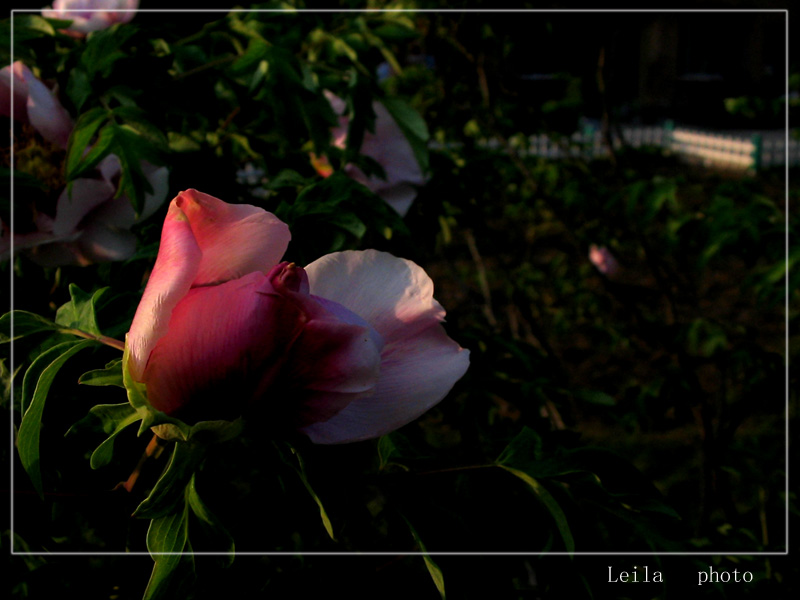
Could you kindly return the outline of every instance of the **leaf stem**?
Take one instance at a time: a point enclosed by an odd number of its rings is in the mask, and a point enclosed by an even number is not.
[[[119,340],[102,335],[97,335],[77,329],[62,329],[63,332],[87,339],[94,340],[119,350],[124,351],[125,347],[125,343]]]
[[[494,467],[498,466],[497,463],[492,463],[475,465],[471,465],[452,467],[417,472],[409,471],[408,474],[421,475],[429,475],[442,473],[463,471]]]

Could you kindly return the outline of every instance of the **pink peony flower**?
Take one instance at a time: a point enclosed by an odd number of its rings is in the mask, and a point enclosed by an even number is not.
[[[62,149],[66,149],[68,140],[73,127],[71,118],[50,89],[34,76],[29,67],[18,61],[0,70],[0,114],[12,118],[12,79],[13,81],[13,118],[19,122],[32,125],[44,139]]]
[[[342,443],[378,437],[412,421],[441,400],[468,368],[468,352],[448,337],[440,323],[446,313],[434,298],[432,281],[417,264],[375,250],[332,253],[302,268],[280,260],[290,241],[289,228],[274,215],[251,205],[232,205],[193,189],[180,193],[170,205],[164,225],[158,257],[126,340],[131,377],[145,384],[152,407],[188,421],[231,419],[247,411],[269,416],[273,421],[285,420],[317,443]]]
[[[135,16],[140,0],[54,0],[52,9],[42,9],[42,15],[47,18],[73,21],[67,30],[80,34],[85,34],[95,31],[105,29],[117,23],[127,23]]]
[[[356,165],[347,165],[345,169],[348,176],[364,185],[391,205],[401,216],[405,216],[417,193],[417,187],[425,184],[427,180],[414,154],[410,144],[401,130],[386,108],[379,102],[374,102],[373,107],[376,116],[374,134],[366,130],[361,148],[361,153],[375,160],[385,170],[386,180],[376,176],[367,177]],[[335,113],[340,116],[340,125],[332,130],[333,146],[344,149],[346,145],[349,120],[344,114],[346,108],[344,101],[326,90],[325,94]],[[319,173],[327,177],[333,170],[324,157],[320,158],[313,156],[312,162]]]
[[[136,238],[129,230],[137,221],[145,219],[156,211],[166,199],[168,171],[166,167],[158,167],[143,163],[142,169],[154,191],[145,197],[145,205],[138,220],[129,200],[125,195],[115,198],[117,180],[122,170],[116,156],[109,155],[97,166],[95,176],[73,180],[71,194],[65,186],[57,200],[54,217],[42,212],[37,212],[34,220],[35,232],[16,233],[13,237],[14,250],[23,250],[35,262],[43,266],[78,265],[126,259],[136,250]],[[72,120],[55,95],[21,61],[0,70],[0,114],[12,117],[12,78],[13,82],[13,116],[15,120],[31,126],[42,139],[37,142],[44,150],[58,153],[65,150],[73,127]],[[10,257],[12,237],[7,225],[2,223],[3,234],[0,238],[0,262]]]
[[[599,246],[592,244],[589,251],[589,260],[597,269],[601,273],[608,276],[613,276],[619,271],[620,267],[618,262],[609,250],[604,246]]]

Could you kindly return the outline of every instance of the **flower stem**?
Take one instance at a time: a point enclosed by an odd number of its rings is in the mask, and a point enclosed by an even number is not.
[[[145,450],[145,451],[134,470],[126,481],[117,485],[115,489],[124,488],[126,491],[131,492],[135,483],[138,479],[144,465],[148,458],[153,456],[157,459],[163,451],[164,447],[160,442],[160,438],[156,435],[154,435]]]

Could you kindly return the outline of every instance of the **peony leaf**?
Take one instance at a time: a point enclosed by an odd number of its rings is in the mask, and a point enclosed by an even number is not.
[[[93,108],[82,115],[76,123],[70,135],[68,143],[65,170],[66,178],[68,182],[73,180],[87,169],[82,169],[85,153],[91,144],[97,132],[110,116],[110,112],[103,108]]]
[[[70,284],[69,289],[71,301],[61,306],[56,313],[56,323],[68,329],[75,329],[99,336],[101,332],[97,324],[95,307],[97,302],[108,288],[101,288],[90,295],[82,291],[76,284]]]
[[[196,488],[194,474],[186,490],[186,497],[190,508],[199,521],[201,526],[206,533],[207,537],[212,538],[214,542],[219,543],[219,547],[211,548],[215,552],[225,552],[223,567],[228,567],[233,563],[235,547],[234,540],[216,516],[207,508],[198,495]]]
[[[290,451],[297,461],[297,465],[285,460],[286,463],[289,464],[298,475],[303,484],[319,508],[321,518],[324,526],[328,534],[332,540],[336,541],[333,531],[332,524],[323,505],[321,500],[312,487],[307,477],[305,470],[305,466],[301,456],[295,448],[287,444]]]
[[[131,24],[124,27],[113,27],[100,31],[94,32],[88,39],[85,49],[80,58],[80,64],[92,80],[99,75],[104,78],[109,77],[114,67],[115,62],[127,56],[120,48],[138,31],[136,27]]]
[[[39,446],[41,423],[45,402],[51,386],[59,370],[68,359],[79,351],[96,343],[91,340],[63,342],[49,349],[35,360],[28,369],[23,380],[23,393],[22,404],[24,412],[17,438],[17,445],[22,466],[28,474],[37,492],[42,496],[43,494],[40,466]]]
[[[89,371],[80,376],[78,383],[93,386],[109,386],[111,385],[124,388],[122,369],[122,359],[117,359],[108,363],[105,368]]]
[[[74,166],[68,177],[70,181],[80,177],[84,176],[91,171],[105,158],[111,153],[113,144],[115,140],[114,131],[114,126],[111,124],[106,124],[99,132],[97,138],[86,154],[82,157],[80,162]]]
[[[79,112],[91,95],[92,91],[88,75],[84,69],[76,68],[71,70],[66,89],[67,94]]]
[[[500,455],[495,463],[499,467],[511,473],[525,482],[550,513],[554,520],[567,550],[571,554],[574,550],[574,540],[565,515],[559,504],[546,488],[536,478],[571,472],[583,472],[582,468],[567,468],[559,469],[558,461],[541,460],[542,446],[541,440],[537,433],[526,426],[509,444]]]
[[[119,158],[122,172],[117,195],[126,194],[131,201],[134,210],[137,215],[141,214],[145,201],[145,195],[154,191],[142,169],[140,161],[145,160],[159,165],[162,161],[160,148],[153,144],[142,131],[131,125],[113,125],[114,142],[112,146],[112,152]]]
[[[147,498],[141,502],[132,515],[141,518],[159,519],[174,512],[184,498],[184,491],[194,475],[196,470],[206,456],[207,446],[191,442],[176,442],[168,465],[164,472],[154,486]]]
[[[97,469],[109,463],[113,457],[113,447],[116,436],[133,423],[141,419],[137,411],[128,403],[113,405],[98,405],[92,408],[86,418],[71,428],[66,434],[69,434],[78,428],[88,420],[100,419],[102,431],[110,436],[92,453],[90,460],[91,469]]]
[[[36,314],[25,311],[18,310],[4,314],[0,319],[0,343],[4,343],[19,339],[25,336],[43,331],[58,331],[60,328],[57,324]]]
[[[415,541],[423,555],[423,559],[434,583],[441,596],[442,600],[446,599],[444,580],[442,570],[433,559],[429,555],[425,546],[421,540],[417,531],[406,517],[404,515],[403,517],[410,530]]]
[[[502,465],[497,465],[511,473],[525,482],[544,505],[554,519],[558,530],[564,542],[567,552],[571,555],[574,551],[574,541],[566,516],[558,503],[544,486],[536,479],[525,472],[514,468]]]
[[[147,544],[148,550],[155,561],[154,567],[144,595],[143,600],[153,600],[164,598],[175,597],[175,588],[180,586],[183,578],[175,576],[182,572],[185,577],[194,573],[194,561],[188,538],[188,502],[184,501],[184,505],[172,513],[153,520],[147,532]]]

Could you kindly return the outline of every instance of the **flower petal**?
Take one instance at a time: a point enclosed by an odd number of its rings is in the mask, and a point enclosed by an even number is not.
[[[28,88],[27,112],[30,122],[44,138],[62,148],[66,148],[73,126],[72,120],[67,112],[51,91],[26,68],[22,72]]]
[[[400,182],[404,182],[416,185],[421,185],[425,183],[426,179],[416,159],[410,144],[400,128],[383,104],[377,102],[372,105],[376,114],[374,134],[366,131],[361,149],[361,153],[371,157],[379,163],[384,168],[386,175],[385,184],[393,185]],[[375,181],[382,181],[378,178],[371,178]]]
[[[305,389],[346,393],[363,392],[374,388],[378,380],[382,350],[384,346],[384,340],[365,320],[338,304],[323,298],[311,296],[311,300],[323,309],[324,313],[318,313],[310,319],[294,349],[304,360],[296,360],[295,374],[306,372],[306,376],[300,378]]]
[[[433,297],[433,284],[422,268],[412,262],[377,250],[338,252],[324,257],[306,267],[311,293],[338,303],[366,320],[382,337],[386,344],[381,353],[381,372],[374,393],[357,397],[327,421],[309,425],[301,429],[316,443],[338,443],[366,439],[382,435],[412,421],[442,399],[467,369],[469,353],[448,337],[440,323],[446,313]]]
[[[79,248],[85,264],[104,262],[121,261],[129,258],[136,252],[137,238],[133,233],[126,229],[119,229],[101,221],[94,221],[85,228],[76,242]]]
[[[308,275],[311,294],[322,297],[342,305],[365,320],[383,337],[387,344],[401,337],[406,337],[443,320],[445,311],[433,297],[433,283],[423,269],[411,261],[395,257],[390,254],[373,250],[332,253],[316,260],[305,268]]]
[[[374,192],[378,195],[393,208],[401,216],[405,216],[417,195],[417,189],[408,183],[401,183],[397,185],[383,187]]]
[[[147,218],[157,211],[163,203],[167,193],[168,185],[168,169],[164,167],[156,167],[143,163],[142,167],[143,171],[153,187],[153,193],[145,195],[143,210],[138,219],[127,195],[121,195],[106,202],[90,215],[91,220],[93,225],[103,225],[110,228],[128,230],[135,224]]]
[[[13,78],[13,99],[14,103],[13,112],[13,118],[18,121],[28,123],[27,109],[28,87],[25,79],[24,72],[30,70],[20,60],[3,68],[0,72],[0,115],[11,117],[11,87]]]
[[[202,253],[196,241],[187,217],[174,200],[169,208],[164,224],[158,256],[126,339],[126,343],[130,350],[130,367],[132,376],[139,381],[149,356],[159,339],[166,333],[173,309],[189,290],[198,273],[202,258]]]
[[[111,198],[115,191],[112,185],[104,179],[97,179],[79,178],[73,182],[71,192],[68,187],[64,189],[57,201],[55,218],[52,223],[52,233],[58,237],[68,235],[78,230],[82,220],[96,208]]]
[[[444,398],[456,382],[467,370],[469,363],[469,352],[449,338],[441,325],[436,325],[410,337],[387,344],[382,354],[381,372],[380,379],[374,394],[357,398],[328,420],[312,424],[300,429],[315,443],[334,444],[370,439],[390,432],[414,420]]]
[[[299,335],[306,318],[293,300],[276,292],[264,275],[258,272],[215,286],[198,287],[190,290],[173,311],[168,330],[152,351],[143,375],[150,403],[159,410],[193,420],[234,418],[279,375],[281,365],[288,359],[286,350]]]
[[[73,21],[68,29],[75,32],[88,33],[106,28],[117,23],[127,23],[135,16],[135,10],[121,11],[117,9],[138,9],[139,0],[54,0],[52,9],[42,9],[42,16],[48,18]]]
[[[212,196],[190,189],[179,194],[173,202],[182,210],[188,219],[198,245],[202,252],[202,260],[193,285],[202,285],[231,280],[256,271],[266,274],[282,257],[291,238],[288,226],[272,214],[255,206],[240,204],[228,204]]]

